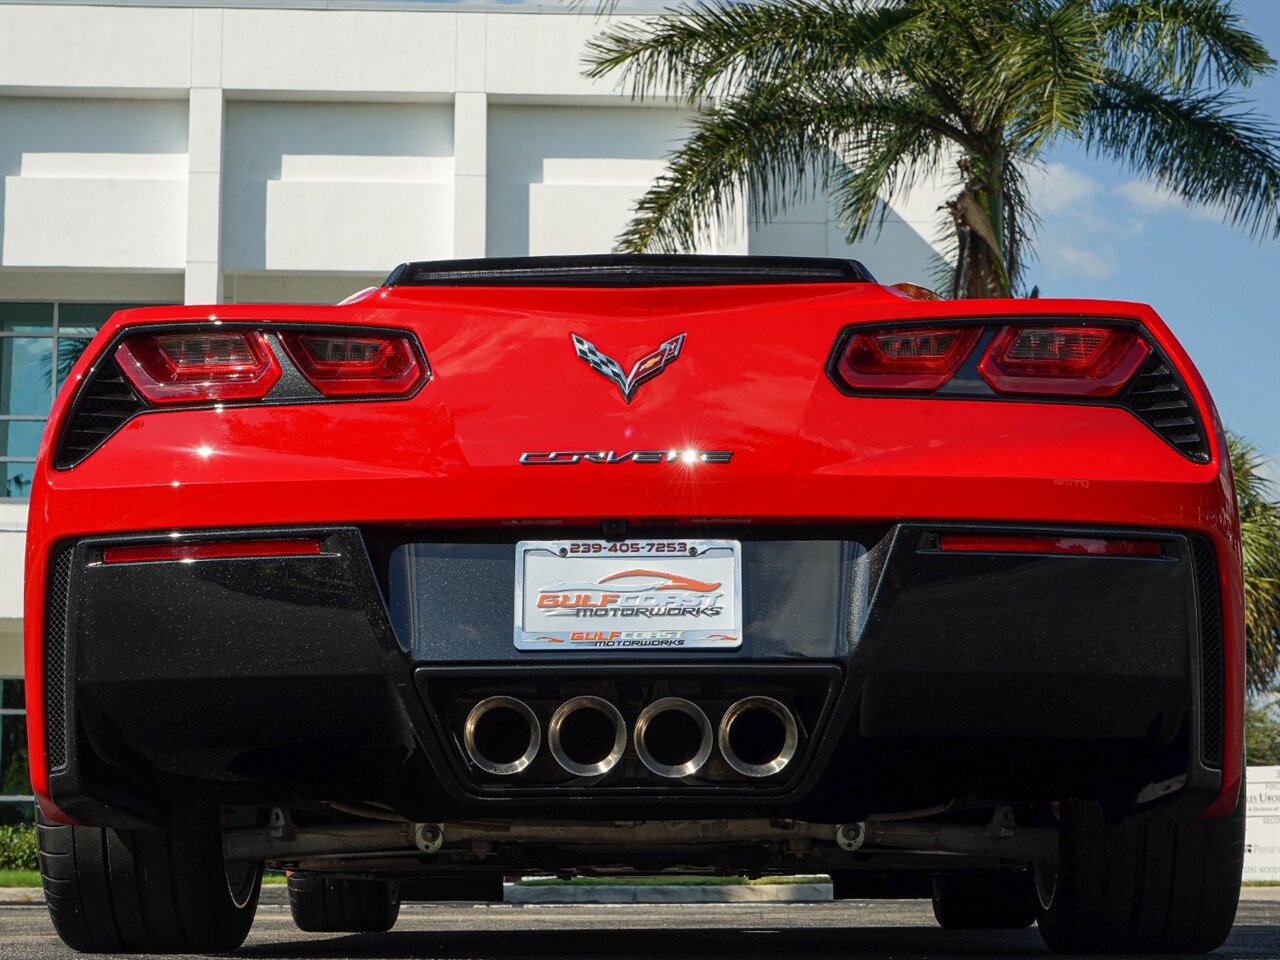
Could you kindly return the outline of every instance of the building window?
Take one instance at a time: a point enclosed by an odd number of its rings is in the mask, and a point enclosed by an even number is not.
[[[42,302],[0,301],[0,480],[0,498],[27,499],[33,482],[36,452],[53,399],[74,364],[103,323],[115,311],[140,304],[124,303]]]
[[[26,717],[23,680],[16,678],[0,678],[0,824],[31,819],[33,814],[33,799],[29,776]]]

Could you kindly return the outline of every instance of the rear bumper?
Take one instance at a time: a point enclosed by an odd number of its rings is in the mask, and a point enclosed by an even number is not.
[[[582,819],[669,816],[765,814],[840,823],[876,812],[924,808],[958,798],[995,802],[1099,798],[1115,817],[1190,817],[1205,811],[1239,778],[1230,755],[1232,633],[1223,629],[1220,564],[1209,539],[1170,531],[1106,529],[1106,535],[1151,538],[1161,543],[1160,558],[944,553],[935,548],[940,530],[990,530],[991,526],[915,523],[875,528],[708,528],[704,534],[742,539],[746,640],[739,651],[709,655],[521,653],[513,647],[510,593],[475,591],[465,610],[447,599],[461,584],[514,582],[514,535],[407,534],[345,526],[194,534],[191,539],[275,535],[320,538],[319,556],[103,565],[103,547],[147,540],[137,536],[87,537],[54,548],[41,655],[47,764],[36,786],[52,806],[83,822],[120,824],[163,817],[166,807],[193,797],[231,802],[377,801],[420,820],[498,815],[518,802],[521,816],[561,815],[569,797]],[[788,700],[800,715],[803,739],[795,761],[781,775],[756,781],[711,777],[658,783],[620,771],[596,782],[485,778],[460,750],[453,702],[485,689],[553,702],[585,686],[637,704],[673,686],[714,706],[755,688]]]

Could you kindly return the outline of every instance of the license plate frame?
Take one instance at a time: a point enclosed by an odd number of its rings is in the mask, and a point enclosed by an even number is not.
[[[680,538],[665,539],[635,538],[620,541],[576,540],[522,541],[516,545],[514,644],[524,652],[677,652],[683,650],[738,650],[742,643],[741,543],[737,540]]]

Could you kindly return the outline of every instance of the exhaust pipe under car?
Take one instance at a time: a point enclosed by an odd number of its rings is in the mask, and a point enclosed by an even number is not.
[[[463,730],[464,747],[468,756],[479,768],[491,774],[502,776],[514,775],[525,769],[535,758],[541,745],[541,730],[536,716],[528,705],[517,699],[505,696],[494,696],[483,700],[476,704],[467,715]]]
[[[563,703],[554,713],[548,726],[548,742],[553,757],[564,770],[579,776],[600,776],[611,770],[622,757],[626,744],[626,729],[625,722],[616,707],[601,698],[592,696],[577,696]]]
[[[634,742],[638,756],[650,771],[662,777],[673,778],[687,777],[697,772],[705,763],[710,755],[714,738],[711,726],[704,712],[694,703],[679,697],[667,697],[649,704],[641,713],[635,725]]]
[[[795,755],[798,741],[797,723],[791,712],[780,701],[764,696],[751,696],[740,700],[730,706],[721,719],[718,734],[718,745],[725,760],[734,770],[748,777],[767,777],[782,771]]]

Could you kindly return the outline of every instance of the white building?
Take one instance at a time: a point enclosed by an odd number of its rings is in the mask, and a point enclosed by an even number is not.
[[[381,280],[396,263],[410,259],[606,252],[682,135],[689,113],[668,103],[633,104],[611,85],[582,77],[583,44],[605,24],[565,4],[324,0],[0,2],[0,469],[0,679],[0,776],[21,747],[21,587],[27,491],[40,432],[61,368],[116,306],[146,303],[334,301]],[[892,214],[879,241],[861,250],[847,247],[822,201],[810,204],[767,226],[743,223],[716,242],[719,252],[856,256],[886,280],[929,281],[937,195],[923,192]],[[618,13],[654,10],[657,3],[622,3]]]

